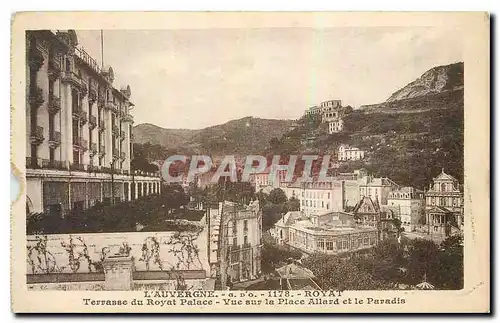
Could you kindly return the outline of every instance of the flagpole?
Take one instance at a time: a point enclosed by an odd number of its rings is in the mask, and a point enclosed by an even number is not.
[[[101,28],[100,32],[101,38],[101,68],[104,69],[104,55],[103,38],[103,31]]]

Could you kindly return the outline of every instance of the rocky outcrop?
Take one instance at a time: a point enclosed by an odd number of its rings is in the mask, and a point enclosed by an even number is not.
[[[431,94],[437,94],[452,90],[462,89],[464,84],[463,75],[464,71],[462,62],[453,64],[435,67],[424,73],[421,77],[395,92],[387,99],[387,102],[391,102],[413,98]]]

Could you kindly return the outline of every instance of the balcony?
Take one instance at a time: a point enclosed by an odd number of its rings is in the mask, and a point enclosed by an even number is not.
[[[88,141],[84,139],[81,139],[80,144],[80,149],[85,152],[86,151],[88,150]]]
[[[123,121],[126,122],[133,122],[133,116],[130,114],[125,114],[123,118]]]
[[[75,171],[85,171],[85,166],[82,164],[70,164],[70,170]]]
[[[113,125],[112,128],[112,133],[114,137],[118,137],[120,132],[119,128],[117,127],[119,126]]]
[[[104,107],[104,108],[113,112],[117,112],[119,111],[117,105],[115,103],[111,102],[107,102]]]
[[[67,170],[67,168],[64,163],[63,161],[58,160],[54,160],[50,161],[50,159],[46,167],[44,167],[44,168],[60,170]]]
[[[95,154],[97,153],[97,143],[91,143],[90,148],[90,154],[92,157],[96,155]]]
[[[57,131],[53,131],[49,136],[49,144],[50,148],[56,148],[60,145],[61,141],[61,133]]]
[[[124,140],[126,136],[125,135],[125,131],[121,130],[123,131],[120,131],[120,139],[123,141]]]
[[[59,112],[61,108],[61,102],[60,98],[52,94],[50,94],[49,97],[48,109],[50,114],[55,114]]]
[[[28,157],[26,157],[26,168],[35,169],[41,168],[40,167],[39,163],[38,158]]]
[[[87,86],[85,81],[76,73],[72,71],[64,71],[62,74],[61,81],[67,83],[69,83],[80,89],[82,91],[87,91]]]
[[[88,121],[87,116],[87,112],[85,111],[80,111],[79,116],[80,121],[82,125],[85,125],[87,122]]]
[[[96,128],[97,124],[97,120],[96,116],[92,115],[90,115],[89,120],[89,126],[90,130],[92,130]]]
[[[88,149],[88,144],[87,140],[84,139],[80,137],[73,137],[73,145],[77,148],[83,151],[87,151]]]
[[[77,105],[74,105],[72,108],[72,114],[74,118],[80,118],[81,114],[82,110],[83,111],[81,106]]]
[[[30,139],[30,143],[33,144],[37,145],[41,144],[44,140],[45,139],[43,135],[43,127],[39,126],[34,127],[36,128],[31,129]]]
[[[60,73],[62,69],[61,68],[61,58],[60,56],[50,55],[49,58],[49,70],[53,71],[58,72]]]
[[[93,81],[90,85],[89,88],[89,99],[91,102],[91,104],[95,103],[98,97],[98,94],[97,83]]]
[[[105,128],[105,124],[104,120],[100,120],[99,123],[99,131],[102,132],[103,132]]]
[[[61,67],[61,57],[59,56],[49,55],[49,65],[48,74],[50,79],[53,80],[57,79],[60,75],[62,70]]]
[[[36,86],[30,91],[29,98],[29,102],[32,109],[37,109],[43,104],[44,100],[43,95],[43,91],[40,87]]]
[[[103,95],[99,94],[98,95],[97,102],[99,107],[102,108],[105,106],[105,100]]]

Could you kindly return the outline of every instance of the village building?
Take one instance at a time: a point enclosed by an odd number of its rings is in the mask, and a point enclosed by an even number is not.
[[[285,245],[295,248],[307,254],[310,254],[318,252],[330,254],[337,254],[356,251],[372,247],[376,245],[378,241],[378,229],[356,224],[352,215],[341,212],[333,212],[320,215],[308,215],[299,211],[286,213],[275,225],[278,244]]]
[[[133,157],[132,112],[134,105],[130,100],[131,92],[130,85],[117,88],[114,84],[114,70],[110,67],[100,67],[95,60],[79,46],[76,32],[72,30],[66,31],[36,30],[27,32],[26,43],[27,52],[26,71],[26,150],[27,214],[44,213],[58,217],[66,216],[73,209],[86,209],[99,202],[110,203],[117,201],[133,200],[141,196],[160,193],[160,174],[138,172],[132,173],[131,162]]]
[[[289,199],[293,197],[299,200],[300,204],[300,210],[310,214],[316,214],[337,211],[344,211],[344,182],[342,181],[321,182],[315,181],[309,182],[296,182],[288,185],[282,188]]]
[[[220,206],[220,214],[221,220],[218,233],[219,241],[218,263],[220,264],[220,277],[223,288],[233,283],[255,279],[260,276],[261,272],[262,221],[262,212],[258,201],[254,201],[247,205],[227,201],[223,201]]]
[[[373,200],[377,200],[380,205],[387,205],[388,195],[389,197],[390,192],[399,188],[399,185],[394,182],[388,178],[383,177],[381,178],[375,178],[370,175],[368,175],[358,179],[359,188],[359,192],[360,198],[369,197]]]
[[[360,160],[364,159],[365,155],[365,151],[361,150],[358,148],[343,144],[339,146],[337,159],[340,161],[351,161]]]
[[[361,200],[356,206],[353,211],[354,217],[357,223],[370,227],[377,228],[381,218],[381,212],[380,205],[377,199],[373,199],[365,195]]]
[[[256,192],[268,188],[267,191],[269,191],[273,189],[278,188],[287,182],[287,171],[282,169],[276,169],[273,177],[273,165],[267,167],[264,171],[250,174],[250,182],[254,187]]]
[[[316,115],[321,117],[321,121],[328,124],[328,133],[331,134],[343,131],[344,124],[343,119],[345,115],[343,109],[341,100],[329,100],[323,102],[319,105],[307,109],[305,115],[308,116]]]
[[[433,180],[425,194],[425,205],[426,223],[430,234],[439,234],[444,236],[448,236],[462,230],[464,213],[463,208],[463,194],[458,180],[449,174],[445,173],[443,168],[441,173]]]
[[[406,232],[410,232],[415,230],[424,213],[425,206],[424,201],[424,192],[412,187],[404,187],[389,193],[388,197],[387,206],[400,218],[402,229]]]

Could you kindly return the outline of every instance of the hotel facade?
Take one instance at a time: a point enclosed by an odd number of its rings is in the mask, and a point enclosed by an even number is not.
[[[26,32],[26,154],[27,214],[40,213],[44,212],[52,215],[63,216],[73,209],[85,209],[99,202],[107,203],[117,201],[130,200],[143,196],[160,192],[160,178],[158,174],[132,173],[131,164],[133,153],[133,138],[132,133],[133,119],[131,112],[134,106],[130,100],[131,94],[130,85],[117,89],[114,85],[114,70],[110,67],[101,68],[98,63],[79,46],[76,32],[72,30],[64,31],[36,30]]]

